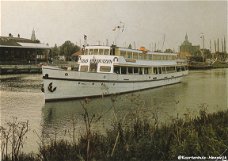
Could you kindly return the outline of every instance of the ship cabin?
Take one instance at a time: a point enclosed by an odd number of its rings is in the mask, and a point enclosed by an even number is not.
[[[102,46],[87,46],[84,50],[83,55],[80,56],[78,61],[79,65],[79,72],[88,72],[107,73],[126,74],[143,75],[147,74],[151,75],[156,74],[163,74],[179,72],[188,70],[186,64],[180,63],[177,62],[177,54],[171,53],[165,53],[153,52],[145,50],[144,48],[139,50],[135,49],[131,49],[118,47]]]

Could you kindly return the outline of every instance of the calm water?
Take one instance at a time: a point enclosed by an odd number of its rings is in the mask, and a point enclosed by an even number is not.
[[[201,105],[207,106],[207,112],[214,112],[220,110],[228,109],[228,69],[213,69],[215,70],[195,71],[191,71],[189,75],[184,79],[182,83],[129,94],[125,94],[117,96],[92,99],[85,105],[90,114],[95,114],[95,118],[102,116],[100,120],[93,123],[93,130],[103,133],[105,132],[104,128],[110,128],[111,124],[114,119],[114,110],[118,120],[125,118],[126,123],[135,113],[139,113],[140,117],[145,117],[153,121],[156,115],[156,117],[160,123],[168,123],[174,118],[179,117],[183,117],[187,114],[193,117],[197,115]],[[11,121],[15,116],[20,121],[24,121],[29,120],[30,127],[30,131],[28,132],[26,142],[23,150],[26,152],[37,151],[40,138],[47,140],[56,137],[57,139],[62,138],[72,140],[72,128],[74,124],[76,130],[75,134],[77,138],[84,132],[83,116],[82,118],[83,110],[81,104],[83,100],[68,101],[51,103],[44,103],[44,98],[43,94],[40,90],[40,85],[42,82],[41,75],[8,75],[6,76],[1,76],[1,124],[4,125],[7,121]]]

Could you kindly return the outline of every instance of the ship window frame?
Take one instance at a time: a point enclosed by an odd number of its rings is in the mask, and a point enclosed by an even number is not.
[[[138,57],[139,60],[143,60],[143,55],[144,54],[140,53],[139,52]]]
[[[149,70],[146,66],[146,68],[144,68],[144,74],[149,74]]]
[[[84,55],[88,55],[89,51],[89,49],[85,49],[84,54]]]
[[[98,49],[98,55],[104,55],[104,49]]]
[[[127,52],[127,58],[132,59],[132,52]]]
[[[139,55],[137,52],[133,52],[133,59],[138,59]]]
[[[169,73],[175,73],[176,71],[176,70],[175,66],[169,66],[166,68],[168,74]]]
[[[142,75],[143,73],[143,68],[141,67],[139,67],[139,75]]]
[[[110,54],[110,50],[108,49],[104,49],[104,55],[109,55]]]
[[[102,72],[106,72],[110,73],[111,71],[111,66],[106,66],[102,65],[99,67],[99,71]],[[103,69],[104,69],[104,70],[103,71]],[[107,69],[109,70],[106,70]]]
[[[113,72],[117,74],[121,74],[121,66],[114,66]]]
[[[143,55],[143,60],[147,60],[147,54],[145,52]]]
[[[127,67],[126,66],[122,66],[121,69],[121,74],[127,74]]]
[[[80,72],[88,72],[88,68],[90,67],[88,65],[82,65],[80,66]],[[87,70],[84,70],[84,69],[87,69]],[[83,69],[83,70],[82,70]]]
[[[153,73],[156,74],[158,74],[158,70],[157,67],[154,67],[153,69]]]
[[[134,67],[127,67],[127,73],[130,74],[134,74]]]
[[[162,74],[162,70],[161,67],[157,67],[158,73],[158,74]]]
[[[134,69],[134,74],[139,74],[139,68],[138,67],[134,67],[133,71]]]
[[[89,72],[96,73],[97,72],[98,64],[96,63],[90,63],[89,68]]]
[[[167,72],[166,67],[161,67],[162,69],[162,74],[166,74]]]
[[[93,54],[91,55],[98,55],[99,51],[100,50],[95,48],[93,51]]]
[[[120,56],[126,57],[126,51],[120,50]]]
[[[177,72],[181,72],[182,70],[181,66],[176,66],[176,70]]]

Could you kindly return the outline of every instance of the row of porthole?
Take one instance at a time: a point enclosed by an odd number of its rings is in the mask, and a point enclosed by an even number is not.
[[[68,76],[68,73],[65,73],[65,76]],[[157,77],[153,77],[153,79],[157,79]],[[170,77],[173,78],[174,78],[174,76]],[[166,80],[168,77],[165,77]],[[106,78],[106,76],[103,77]],[[151,79],[151,77],[148,78]]]
[[[167,78],[169,77],[165,77],[165,80],[166,78],[169,82],[170,79]],[[173,75],[171,78],[172,79],[176,79]]]
[[[92,81],[92,85],[95,85],[94,81],[93,83]],[[105,83],[101,83],[101,85],[105,85]],[[81,84],[81,82],[78,82],[78,84]],[[113,87],[115,84],[116,83],[113,83]]]
[[[65,73],[65,76],[68,76],[68,73]],[[107,76],[103,76],[104,80],[106,77]]]

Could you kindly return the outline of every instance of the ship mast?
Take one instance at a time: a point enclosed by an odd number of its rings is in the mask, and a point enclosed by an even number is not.
[[[113,29],[113,30],[115,33],[115,37],[114,44],[112,45],[117,45],[117,39],[118,39],[121,32],[124,32],[125,26],[125,25],[121,20],[119,24],[120,25],[115,26]]]

